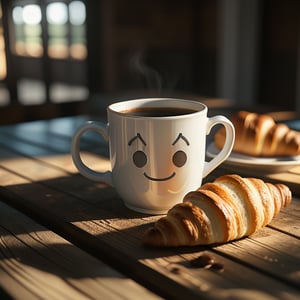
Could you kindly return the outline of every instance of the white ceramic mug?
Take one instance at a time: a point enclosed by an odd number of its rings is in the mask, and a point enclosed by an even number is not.
[[[207,117],[207,107],[200,102],[167,98],[150,98],[125,101],[110,105],[107,109],[108,124],[89,121],[78,129],[73,138],[71,150],[74,163],[82,175],[92,180],[107,183],[115,188],[127,207],[136,211],[149,214],[164,214],[173,206],[182,201],[185,194],[200,187],[203,179],[206,176],[227,158],[230,154],[234,143],[235,133],[232,123],[223,116]],[[103,173],[95,171],[85,165],[80,156],[80,138],[87,130],[94,130],[108,140],[110,154],[111,170]],[[209,162],[205,162],[206,136],[215,124],[222,124],[226,130],[226,141],[222,150]]]

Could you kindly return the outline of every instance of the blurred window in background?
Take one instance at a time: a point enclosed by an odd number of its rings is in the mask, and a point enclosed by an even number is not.
[[[48,56],[55,58],[65,58],[70,57],[74,59],[85,59],[87,54],[85,31],[85,23],[86,17],[85,6],[82,1],[73,1],[68,5],[62,2],[53,2],[46,6],[46,14],[48,29]]]
[[[12,17],[14,25],[14,37],[11,46],[17,55],[26,56],[41,57],[46,50],[49,57],[57,59],[63,59],[70,58],[82,60],[87,56],[85,29],[86,13],[85,4],[81,1],[74,1],[68,2],[57,1],[46,4],[46,15],[42,16],[42,11],[40,5],[34,4],[17,5],[12,8]],[[42,20],[46,19],[47,37],[47,50],[43,49],[42,32]]]
[[[26,56],[39,57],[43,55],[42,34],[42,28],[41,23],[42,17],[41,10],[39,6],[35,4],[29,4],[31,5],[19,6],[15,6],[12,11],[12,17],[14,25],[14,38],[12,47],[17,55],[22,55]]]
[[[87,56],[86,27],[86,7],[84,2],[76,0],[44,1],[22,0],[0,1],[0,106],[13,105],[40,105],[46,103],[56,103],[86,101],[89,96],[86,71],[87,72],[86,60]]]

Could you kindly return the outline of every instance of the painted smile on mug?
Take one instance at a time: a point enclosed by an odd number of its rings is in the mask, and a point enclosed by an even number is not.
[[[133,161],[134,165],[138,168],[142,168],[146,165],[148,160],[147,156],[145,152],[140,150],[138,150],[133,153]],[[183,167],[185,164],[187,160],[187,156],[185,152],[181,150],[178,150],[173,154],[172,159],[173,164],[178,168]],[[166,181],[171,179],[176,176],[176,172],[174,171],[169,176],[163,177],[155,177],[151,176],[145,172],[143,174],[146,178],[152,181]],[[140,134],[139,132],[138,134],[131,139],[128,143],[129,147],[135,140],[139,141],[145,146],[147,145],[145,141]],[[173,147],[179,140],[183,140],[189,147],[189,142],[186,137],[184,137],[182,133],[180,133],[172,144]]]
[[[155,181],[166,181],[172,178],[177,174],[174,172],[169,176],[164,178],[155,178],[148,175],[146,174],[148,173],[144,172],[143,175],[150,180]]]

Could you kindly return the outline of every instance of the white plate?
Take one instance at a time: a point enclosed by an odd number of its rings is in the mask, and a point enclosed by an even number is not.
[[[285,171],[295,167],[300,166],[300,155],[292,157],[291,156],[287,157],[262,158],[253,157],[232,152],[228,158],[222,164],[233,167],[237,167],[254,171],[257,170],[271,173],[274,172]],[[206,154],[210,159],[216,156],[220,150],[216,147],[214,143],[208,145]]]

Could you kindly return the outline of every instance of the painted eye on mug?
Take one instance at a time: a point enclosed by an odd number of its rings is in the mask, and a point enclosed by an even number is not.
[[[172,160],[175,166],[180,167],[181,167],[186,163],[187,157],[186,153],[183,151],[178,151],[174,153]]]
[[[133,161],[136,166],[136,167],[141,168],[145,166],[147,162],[147,158],[146,154],[142,151],[136,151],[133,155]]]

